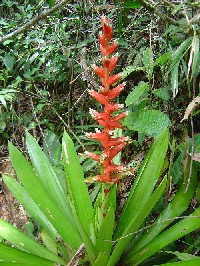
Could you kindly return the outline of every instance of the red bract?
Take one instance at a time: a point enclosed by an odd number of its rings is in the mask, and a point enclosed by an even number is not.
[[[109,100],[108,99],[108,98],[100,93],[98,93],[95,91],[93,90],[91,90],[90,89],[89,94],[99,102],[102,104],[107,104]]]
[[[107,84],[111,85],[115,83],[121,79],[122,78],[122,74],[121,73],[117,73],[119,74],[112,75],[107,78]]]
[[[98,36],[100,44],[100,49],[102,56],[102,68],[95,65],[93,66],[93,70],[99,77],[101,81],[102,85],[102,89],[97,92],[93,90],[88,91],[90,92],[88,93],[100,103],[104,105],[103,112],[100,113],[95,110],[90,109],[90,113],[95,120],[103,127],[103,130],[95,133],[87,133],[86,136],[92,139],[98,140],[103,146],[103,151],[101,155],[98,155],[94,153],[87,152],[87,156],[97,161],[101,164],[101,169],[103,169],[100,175],[93,177],[93,182],[113,183],[117,183],[123,175],[122,172],[126,171],[124,166],[117,165],[112,162],[113,158],[123,149],[127,142],[129,138],[123,136],[119,137],[114,137],[113,133],[115,129],[124,127],[120,121],[127,116],[127,112],[117,113],[119,114],[114,115],[114,112],[118,111],[123,108],[123,104],[117,104],[114,102],[112,102],[120,93],[124,88],[125,82],[113,88],[112,89],[112,85],[119,81],[122,77],[122,73],[115,74],[111,74],[115,67],[118,59],[118,55],[111,56],[116,50],[118,46],[117,41],[110,42],[112,38],[113,34],[113,29],[108,18],[102,17],[101,21],[102,25],[102,34]]]
[[[101,67],[99,67],[95,65],[93,65],[93,70],[99,77],[104,78],[107,76],[106,69]]]
[[[122,92],[125,86],[125,82],[121,84],[109,91],[108,96],[110,101],[111,100],[112,100],[116,98],[121,92],[121,90]],[[106,91],[104,95],[107,95]]]

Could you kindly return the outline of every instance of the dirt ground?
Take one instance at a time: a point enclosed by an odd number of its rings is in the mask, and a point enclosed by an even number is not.
[[[22,228],[23,231],[24,226],[28,220],[28,216],[26,212],[22,206],[12,195],[4,183],[3,180],[2,176],[3,174],[11,176],[16,177],[10,161],[9,157],[5,157],[1,156],[0,159],[0,218],[12,224],[18,228]]]

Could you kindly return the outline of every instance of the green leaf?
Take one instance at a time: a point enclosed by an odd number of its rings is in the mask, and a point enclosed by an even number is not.
[[[14,65],[14,61],[12,57],[8,54],[5,54],[4,59],[4,63],[7,69],[7,70],[11,71],[12,70]]]
[[[158,236],[148,244],[146,245],[141,249],[137,252],[136,252],[132,258],[132,262],[136,265],[137,265],[144,261],[158,251],[162,249],[166,246],[178,239],[195,230],[199,228],[199,217],[200,207],[198,207],[194,212],[194,213],[185,218],[168,229]]]
[[[170,100],[170,96],[169,89],[167,88],[158,88],[160,89],[156,89],[152,91],[152,93],[164,101],[168,101]]]
[[[53,196],[50,190],[51,188],[47,186],[47,189],[43,184],[43,182],[39,176],[35,174],[30,164],[26,160],[20,152],[9,142],[9,152],[12,164],[16,171],[18,177],[24,187],[30,196],[39,207],[40,209],[57,231],[66,243],[73,249],[77,249],[81,243],[81,239],[78,233],[75,220],[71,211],[66,203],[65,210],[61,207],[61,203],[55,201]],[[46,174],[44,175],[48,175],[48,168]]]
[[[98,266],[107,265],[107,256],[103,253],[99,253],[99,255],[95,262],[93,262],[95,263],[91,265],[93,266]]]
[[[57,208],[68,216],[68,218],[73,224],[74,222],[73,217],[69,203],[66,195],[65,190],[57,176],[52,166],[36,141],[27,131],[26,134],[26,144],[28,151],[29,155],[38,174],[38,178],[42,184],[42,185],[49,195],[58,207]]]
[[[195,192],[197,184],[197,171],[193,168],[190,184],[187,191],[186,192],[187,184],[184,183],[180,186],[173,199],[167,206],[155,221],[153,225],[148,229],[148,231],[140,240],[137,245],[135,245],[129,253],[127,257],[127,258],[131,258],[137,251],[141,249],[147,244],[150,242],[158,235],[170,224],[174,222],[177,218],[180,215],[186,210],[191,199]],[[187,175],[186,177],[189,177],[190,173],[190,164],[188,164]]]
[[[117,243],[115,247],[107,265],[110,266],[114,266],[119,259],[126,247],[133,237],[134,232],[136,232],[144,221],[148,216],[150,212],[153,208],[161,196],[165,188],[166,184],[166,178],[164,178],[161,183],[156,190],[152,194],[149,198],[147,202],[143,205],[135,215],[132,215],[132,213],[129,213],[132,219],[128,225],[124,227],[124,231],[120,238],[117,241]]]
[[[145,68],[144,67],[134,66],[129,66],[125,68],[124,67],[122,74],[123,72],[122,80],[132,73],[133,72],[138,71],[142,71],[140,70],[145,71]]]
[[[6,222],[7,221],[0,220],[0,236],[24,251],[29,252],[33,254],[49,260],[63,264],[64,264],[64,261],[58,256],[54,254],[31,238],[30,238],[12,225]]]
[[[3,180],[6,185],[11,192],[17,200],[21,203],[28,213],[30,217],[34,218],[39,224],[41,226],[46,229],[47,232],[54,238],[56,238],[58,235],[55,229],[40,209],[39,207],[30,196],[27,192],[24,187],[19,184],[13,177],[8,177],[10,176],[3,175]]]
[[[4,131],[6,127],[6,123],[2,120],[0,120],[0,132],[3,132]]]
[[[137,131],[140,133],[144,133],[150,136],[157,137],[171,124],[169,119],[167,115],[158,110],[143,110],[135,112],[130,112],[124,121],[124,125],[128,127],[129,129]]]
[[[152,76],[153,70],[153,65],[154,67],[153,60],[153,53],[151,49],[150,48],[146,48],[143,53],[143,62],[145,69],[148,74],[148,79],[150,80]]]
[[[64,163],[65,172],[66,172],[67,183],[70,195],[70,200],[73,201],[73,204],[75,208],[77,215],[82,225],[84,225],[85,230],[89,233],[90,231],[90,226],[92,222],[93,209],[91,201],[86,183],[84,181],[84,177],[82,169],[79,162],[79,158],[78,157],[73,143],[69,135],[65,132],[64,133],[62,143],[62,151]]]
[[[44,134],[43,149],[44,152],[46,156],[53,165],[57,165],[60,160],[61,156],[61,144],[57,135],[55,135],[52,131],[48,130],[45,130]]]
[[[3,45],[6,46],[15,41],[12,39],[9,40],[7,40],[3,42]]]
[[[148,200],[151,194],[158,179],[159,179],[168,146],[169,138],[169,132],[167,128],[160,136],[159,138],[155,140],[146,156],[141,168],[136,178],[132,187],[128,198],[122,213],[120,219],[115,235],[115,239],[119,238],[122,234],[125,228],[126,228],[133,218],[145,204]]]
[[[55,0],[49,0],[49,8],[53,7],[55,4]]]
[[[172,53],[171,58],[172,62],[171,63],[170,69],[169,67],[168,73],[172,71],[172,70],[175,66],[177,63],[178,65],[181,59],[184,55],[184,50],[185,52],[190,48],[193,38],[194,37],[190,37],[188,38],[180,45],[176,51]]]
[[[164,64],[168,61],[172,54],[171,50],[170,52],[168,52],[162,55],[156,59],[154,63],[154,67],[158,65],[166,65]]]
[[[90,259],[92,263],[96,254],[95,250],[90,238],[90,232],[92,224],[93,210],[92,204],[86,183],[84,181],[84,177],[74,145],[69,135],[65,131],[64,133],[62,141],[62,152],[66,177],[67,187],[72,208],[79,230],[86,247]]]
[[[97,235],[95,248],[96,248],[99,253],[103,253],[107,259],[106,263],[105,264],[106,266],[110,255],[110,253],[112,246],[112,239],[113,231],[115,223],[115,212],[113,207],[111,205],[105,217],[99,230]]]
[[[185,261],[177,262],[162,264],[158,266],[177,266],[175,265],[180,266],[199,266],[200,264],[200,259],[192,259],[194,260]]]
[[[133,8],[134,9],[142,7],[142,6],[137,0],[133,0],[130,2],[131,1],[126,2],[128,1],[124,1],[123,6],[123,8],[128,8],[129,9]]]
[[[7,109],[7,106],[6,99],[5,95],[0,95],[0,101],[5,108]]]
[[[54,266],[55,264],[55,262],[43,258],[23,251],[6,245],[2,243],[0,243],[0,259],[1,257],[0,265],[7,266],[14,265],[12,266],[25,265],[44,266]],[[66,265],[62,263],[61,265]]]
[[[199,36],[195,34],[194,37],[191,48],[193,52],[192,68],[191,79],[196,75],[198,74],[198,61],[200,60],[199,51]],[[188,63],[188,72],[189,70],[189,61]]]
[[[194,255],[188,253],[184,253],[176,251],[175,252],[167,251],[165,252],[173,254],[177,256],[179,260],[186,261],[191,260],[189,261],[194,260],[200,260],[200,258]]]
[[[141,96],[148,90],[149,90],[149,84],[145,82],[141,81],[138,85],[134,87],[134,88],[129,94],[126,99],[125,104],[126,102],[126,106],[128,106],[132,104],[138,105],[140,101]]]
[[[29,59],[30,64],[33,63],[33,62],[40,54],[37,52],[33,54]]]
[[[48,250],[55,254],[57,254],[57,246],[55,241],[43,228],[40,234],[43,242]]]

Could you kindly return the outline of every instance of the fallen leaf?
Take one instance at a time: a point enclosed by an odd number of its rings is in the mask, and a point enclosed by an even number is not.
[[[182,118],[181,122],[185,120],[186,118],[187,120],[190,114],[191,114],[198,104],[200,104],[200,97],[198,96],[192,100],[186,109],[183,119]]]

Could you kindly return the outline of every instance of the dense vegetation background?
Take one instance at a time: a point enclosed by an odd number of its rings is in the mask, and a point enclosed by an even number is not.
[[[173,196],[174,192],[184,180],[184,171],[190,158],[191,170],[194,164],[198,169],[200,160],[199,95],[199,77],[200,67],[199,44],[200,24],[199,1],[192,0],[176,1],[152,1],[148,0],[128,1],[94,1],[90,0],[78,1],[60,1],[65,3],[53,12],[49,12],[49,8],[54,8],[59,1],[37,1],[33,0],[21,1],[2,0],[0,6],[0,62],[0,155],[3,161],[7,156],[7,141],[11,141],[25,152],[24,135],[26,128],[39,140],[40,144],[46,143],[51,164],[57,165],[57,143],[65,128],[74,140],[77,151],[81,153],[86,150],[95,150],[98,144],[85,139],[85,133],[93,130],[98,127],[89,115],[89,107],[101,108],[88,95],[87,90],[98,86],[98,80],[92,72],[91,67],[93,63],[100,64],[99,55],[98,34],[101,28],[100,17],[104,15],[108,16],[111,20],[115,30],[114,35],[120,45],[118,51],[120,56],[116,70],[123,73],[123,78],[126,83],[126,88],[118,100],[123,103],[130,113],[124,123],[126,135],[131,137],[132,141],[125,149],[122,155],[123,163],[138,168],[143,158],[145,153],[153,139],[158,137],[166,127],[170,127],[171,137],[170,148],[164,171],[168,175],[169,181],[168,190],[152,213],[153,220],[163,207]],[[199,250],[200,235],[196,231],[177,243],[179,250],[197,254]],[[96,164],[82,156],[82,164],[86,177],[96,170]],[[132,177],[122,182],[122,192],[118,194],[121,201],[132,183]],[[200,199],[200,185],[187,212],[199,205]],[[15,34],[14,30],[22,29]],[[23,27],[30,22],[29,27]],[[184,182],[190,183],[190,178]],[[49,15],[42,15],[48,11]]]

